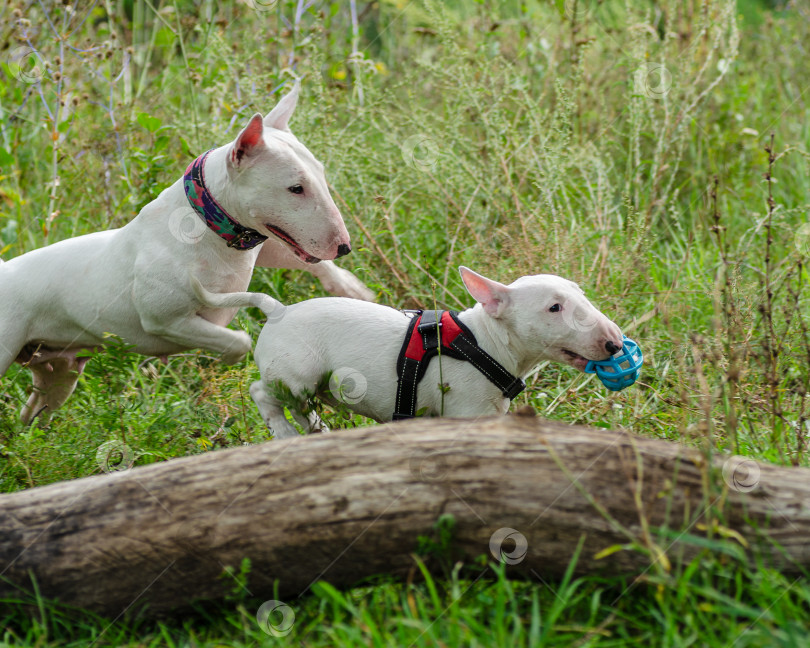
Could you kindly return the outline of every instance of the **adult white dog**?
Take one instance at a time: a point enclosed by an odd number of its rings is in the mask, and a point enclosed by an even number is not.
[[[211,307],[258,306],[269,316],[253,352],[262,377],[249,389],[266,424],[278,439],[298,434],[284,416],[284,405],[276,395],[280,384],[298,399],[318,395],[328,402],[341,401],[354,411],[380,422],[417,415],[472,416],[505,413],[514,397],[525,387],[523,380],[543,360],[568,364],[583,372],[589,360],[605,360],[622,349],[623,336],[619,327],[592,305],[576,283],[554,275],[525,276],[506,286],[461,266],[461,278],[477,305],[458,314],[430,311],[415,313],[355,300],[328,298],[310,300],[284,307],[268,296],[254,293],[214,295],[195,285],[199,298]],[[307,431],[326,430],[314,412],[305,419],[300,412],[290,412]],[[324,376],[331,375],[327,389],[323,389]]]
[[[33,391],[20,416],[26,423],[39,414],[58,409],[71,394],[86,361],[75,356],[79,350],[103,346],[106,333],[116,334],[141,354],[163,356],[194,347],[222,353],[224,362],[235,362],[252,348],[247,333],[226,329],[237,309],[215,310],[203,306],[191,286],[192,277],[211,292],[246,291],[255,265],[309,269],[334,294],[368,299],[373,296],[357,278],[329,261],[350,252],[350,240],[341,216],[328,191],[323,166],[290,131],[287,125],[297,103],[299,84],[264,118],[257,112],[233,142],[207,152],[190,165],[184,176],[164,191],[124,227],[73,238],[25,254],[0,265],[0,377],[14,361],[27,364],[33,372]]]

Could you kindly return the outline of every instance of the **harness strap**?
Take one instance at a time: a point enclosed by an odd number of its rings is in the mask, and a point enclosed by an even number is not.
[[[442,311],[431,310],[423,311],[420,322],[417,327],[423,342],[423,349],[426,351],[436,349],[439,345],[440,338],[439,337],[440,327],[442,326],[441,319]]]
[[[502,391],[503,396],[512,400],[524,390],[526,385],[523,379],[513,375],[492,357],[474,343],[462,336],[458,336],[450,346],[460,353],[474,366]]]
[[[525,389],[525,381],[513,375],[478,345],[474,335],[459,319],[456,312],[436,310],[417,311],[410,323],[397,360],[398,383],[393,420],[412,418],[416,415],[417,387],[423,377],[432,358],[440,354],[470,363],[501,390],[502,394],[511,400]]]
[[[414,335],[415,328],[421,319],[421,311],[417,311],[418,315],[414,316],[411,321],[397,359],[397,373],[398,377],[397,390],[393,420],[413,417],[416,409],[417,385],[420,379],[419,372],[420,361],[424,355],[424,344],[415,344],[421,339]]]

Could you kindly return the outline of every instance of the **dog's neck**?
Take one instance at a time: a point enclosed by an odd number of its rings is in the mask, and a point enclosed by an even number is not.
[[[525,366],[530,363],[522,359],[515,353],[512,340],[506,327],[486,313],[480,304],[459,313],[459,318],[471,331],[476,338],[478,345],[501,364],[504,368],[514,375],[522,378],[529,373],[533,366]]]
[[[232,191],[234,184],[228,172],[227,155],[230,144],[210,150],[205,166],[205,180],[207,188],[234,219],[240,216],[238,205],[236,198]]]
[[[228,207],[229,203],[233,203],[232,192],[228,189],[233,185],[229,180],[225,160],[221,158],[225,155],[226,147],[221,147],[203,154],[190,164],[184,175],[183,184],[185,195],[191,207],[203,220],[208,228],[227,243],[228,247],[238,250],[250,250],[261,245],[268,237],[241,224],[235,209]]]

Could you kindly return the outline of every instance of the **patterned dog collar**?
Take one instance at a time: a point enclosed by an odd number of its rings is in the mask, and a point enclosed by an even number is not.
[[[203,165],[212,148],[192,162],[185,172],[183,182],[185,194],[192,208],[199,214],[206,224],[213,232],[226,241],[228,246],[240,250],[249,250],[263,243],[268,237],[252,229],[245,227],[233,220],[217,202],[205,186]]]

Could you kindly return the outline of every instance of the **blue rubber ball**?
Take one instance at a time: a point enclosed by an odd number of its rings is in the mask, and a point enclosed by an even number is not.
[[[589,361],[585,369],[585,373],[596,373],[603,384],[612,391],[619,391],[633,384],[636,380],[643,362],[643,355],[636,342],[624,336],[622,350],[607,360],[597,361]]]

